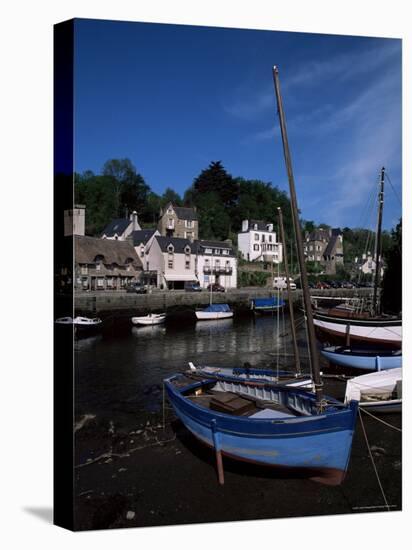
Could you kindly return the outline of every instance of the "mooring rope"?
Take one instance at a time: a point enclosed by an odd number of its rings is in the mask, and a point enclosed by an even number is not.
[[[397,431],[402,433],[402,429],[390,424],[379,418],[374,415],[362,407],[358,409],[365,413],[373,418],[379,422],[380,422],[388,427],[393,429]]]
[[[362,411],[360,409],[359,411],[359,416],[362,428],[363,433],[368,450],[369,454],[373,467],[376,476],[381,492],[385,505],[388,511],[390,510],[390,507],[387,501],[385,493],[378,473],[372,453],[367,436],[363,421],[362,415]]]

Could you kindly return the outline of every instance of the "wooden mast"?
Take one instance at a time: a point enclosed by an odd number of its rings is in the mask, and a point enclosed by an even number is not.
[[[283,221],[283,216],[282,211],[280,207],[278,207],[279,225],[280,232],[280,236],[283,248],[283,259],[285,267],[285,272],[287,285],[288,301],[293,345],[296,373],[301,374],[300,358],[299,353],[297,342],[296,329],[295,324],[293,307],[292,294],[290,286],[290,277],[288,264],[287,249]]]
[[[381,235],[382,219],[384,196],[384,181],[385,169],[383,166],[381,170],[380,189],[378,200],[379,205],[378,208],[378,219],[376,241],[375,266],[374,292],[373,295],[373,311],[376,316],[378,313],[378,291],[380,279],[380,263],[382,243],[381,242]]]
[[[303,247],[295,186],[286,128],[285,118],[280,90],[278,69],[275,65],[273,68],[273,76],[278,108],[278,112],[283,145],[285,162],[289,181],[290,193],[292,216],[294,224],[297,249],[297,253],[301,277],[303,295],[307,324],[310,356],[318,410],[322,407],[323,395],[323,384],[321,380],[320,373],[318,353],[313,318],[312,308],[309,290]]]

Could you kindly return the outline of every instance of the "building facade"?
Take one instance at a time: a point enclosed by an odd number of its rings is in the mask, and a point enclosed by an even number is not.
[[[276,233],[273,229],[273,224],[258,220],[243,220],[242,225],[242,230],[238,235],[238,248],[242,258],[248,261],[254,261],[274,263],[278,263],[282,262],[282,244],[277,242]]]
[[[143,271],[141,279],[144,285],[157,286],[157,272],[150,263],[149,251],[156,236],[160,236],[158,229],[143,229],[141,230],[133,231],[131,235],[131,240],[137,255],[142,263]]]
[[[192,242],[198,239],[198,219],[196,209],[194,208],[179,207],[170,203],[160,210],[160,216],[158,224],[158,230],[162,236],[173,237],[187,239]]]
[[[145,258],[151,270],[156,271],[156,287],[166,289],[183,289],[185,282],[193,281],[197,281],[195,264],[196,254],[195,255],[196,245],[187,239],[163,236],[155,236]]]
[[[343,265],[344,260],[343,245],[343,236],[342,231],[338,228],[331,229],[319,228],[311,232],[305,232],[304,251],[306,261],[315,262],[324,267],[327,274],[336,274],[336,269],[338,265]]]
[[[76,235],[74,239],[74,256],[75,268],[74,285],[76,290],[122,290],[129,284],[140,279],[142,272],[142,264],[130,242]]]
[[[200,240],[196,242],[196,276],[202,288],[206,288],[211,283],[217,283],[226,288],[237,288],[237,262],[236,251],[230,242],[204,241]]]

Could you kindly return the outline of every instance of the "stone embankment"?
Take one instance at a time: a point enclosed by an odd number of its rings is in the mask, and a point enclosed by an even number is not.
[[[156,290],[143,294],[127,293],[123,291],[112,292],[108,291],[80,292],[75,294],[75,309],[77,313],[99,315],[110,315],[116,312],[139,314],[141,313],[166,311],[175,312],[192,309],[208,305],[210,300],[209,292],[162,291]],[[257,287],[231,289],[223,293],[213,293],[213,303],[228,303],[235,311],[250,310],[251,299],[272,296],[276,296],[276,291]],[[326,289],[322,290],[314,289],[310,291],[313,297],[318,296],[324,298],[353,298],[358,297],[365,300],[370,294],[370,289]],[[293,295],[294,303],[299,304],[302,300],[302,290],[294,290]],[[284,291],[281,295],[285,300],[288,294]]]

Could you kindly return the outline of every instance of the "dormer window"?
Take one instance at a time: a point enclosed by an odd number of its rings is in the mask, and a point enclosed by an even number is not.
[[[169,209],[167,211],[168,215],[172,215],[173,214],[173,210],[170,206]]]
[[[190,247],[188,246],[186,246],[184,250],[185,250],[185,254],[188,255],[190,255],[191,251]]]
[[[170,243],[167,248],[167,249],[169,253],[169,254],[173,254],[174,252],[174,246]]]
[[[253,229],[256,230],[258,229],[258,225],[257,224],[253,224]]]

